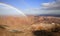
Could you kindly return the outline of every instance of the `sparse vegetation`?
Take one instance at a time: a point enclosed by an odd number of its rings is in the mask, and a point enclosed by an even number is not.
[[[0,36],[36,36],[33,34],[33,31],[37,30],[36,31],[39,30],[39,32],[38,33],[43,32],[43,31],[40,31],[40,30],[42,30],[43,27],[43,30],[45,30],[45,31],[44,31],[45,33],[49,33],[49,31],[52,27],[53,31],[50,32],[51,33],[51,32],[54,32],[52,33],[54,36],[60,36],[59,30],[60,31],[60,17],[59,18],[55,18],[55,17],[44,17],[44,16],[38,16],[36,17],[36,16],[28,16],[28,20],[21,17],[7,17],[7,18],[1,18],[1,20],[0,20],[0,28],[2,28],[0,29]],[[40,25],[42,23],[43,26],[41,27],[41,25]],[[8,27],[8,31],[6,27]],[[45,29],[49,29],[49,30],[45,30]],[[32,25],[35,25],[35,26],[32,26]],[[15,29],[18,29],[18,30],[15,30]],[[45,31],[48,31],[48,32],[45,32]],[[54,24],[56,24],[55,26]],[[57,27],[56,25],[58,25]],[[57,33],[58,35],[56,35]],[[43,24],[46,24],[46,25]],[[51,24],[53,24],[51,25]],[[56,30],[58,30],[56,31]],[[47,25],[47,26],[46,25]],[[50,25],[50,26],[49,26]],[[46,27],[45,26],[46,26]],[[36,33],[35,33],[36,34]]]

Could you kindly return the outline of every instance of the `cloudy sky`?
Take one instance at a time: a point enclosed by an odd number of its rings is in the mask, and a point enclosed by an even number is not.
[[[60,0],[0,0],[0,3],[4,3],[5,4],[10,5],[20,10],[21,11],[23,12],[21,13],[32,15],[36,15],[40,14],[38,15],[43,14],[56,14],[56,15],[60,14]],[[20,14],[15,11],[12,12],[12,8],[11,10],[7,10],[8,14],[10,11],[10,14],[14,14],[12,13],[16,14]],[[1,9],[2,6],[0,4],[0,11],[3,12],[5,12],[1,10],[4,10],[8,7],[3,7],[5,8]]]

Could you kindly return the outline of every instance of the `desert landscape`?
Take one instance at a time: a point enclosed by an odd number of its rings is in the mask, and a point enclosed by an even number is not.
[[[60,0],[0,0],[0,36],[60,36]]]
[[[60,36],[60,17],[46,16],[27,16],[27,18],[23,17],[19,17],[7,16],[0,16],[0,36]]]

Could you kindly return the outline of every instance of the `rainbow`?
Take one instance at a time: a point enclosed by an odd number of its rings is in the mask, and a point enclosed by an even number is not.
[[[16,8],[8,4],[2,3],[0,3],[0,5],[2,5],[10,8],[15,10],[22,15],[26,17],[26,16],[23,12]]]

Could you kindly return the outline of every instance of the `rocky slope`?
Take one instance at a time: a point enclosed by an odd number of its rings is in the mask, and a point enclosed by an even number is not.
[[[47,24],[59,24],[59,27],[58,27],[60,31],[60,17],[53,17],[53,16],[27,16],[27,18],[24,17],[12,17],[12,16],[7,17],[7,16],[6,17],[4,16],[4,17],[1,16],[0,18],[0,25],[2,25],[2,26],[6,29],[0,29],[0,32],[2,32],[2,33],[0,33],[1,36],[4,36],[5,35],[5,36],[35,36],[32,31],[34,31],[36,29],[36,30],[40,30],[41,28],[44,28],[44,26],[42,26],[42,27],[40,26],[41,22],[42,24],[46,24],[47,25]],[[60,36],[59,34],[60,34],[60,32],[59,33],[58,32],[57,33],[53,33],[53,34],[58,34],[58,35],[54,35],[54,36]],[[23,33],[16,33],[16,32],[20,32],[23,31]],[[36,26],[32,26],[32,25],[36,25]],[[3,25],[6,25],[6,26],[3,26]],[[48,25],[47,27],[49,27]],[[8,26],[6,27],[6,26]],[[3,31],[3,30],[5,30]],[[3,34],[5,34],[3,35]],[[37,25],[36,24],[37,24]],[[39,26],[38,25],[39,25]],[[46,33],[46,32],[45,33]],[[9,35],[8,35],[9,34]]]

